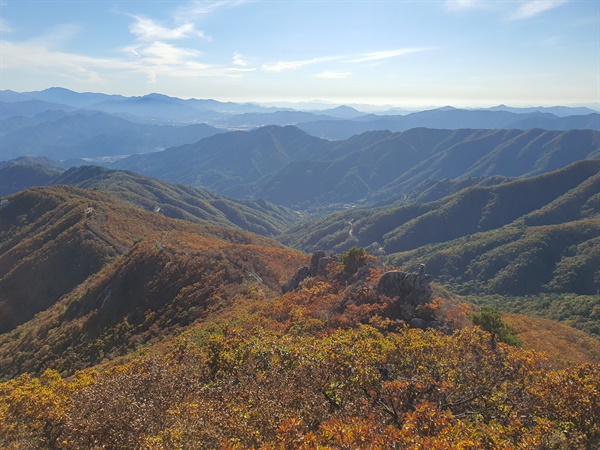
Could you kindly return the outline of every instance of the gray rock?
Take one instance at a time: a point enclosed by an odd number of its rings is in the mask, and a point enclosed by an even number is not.
[[[324,256],[324,257],[319,258],[316,272],[314,276],[326,276],[327,274],[327,267],[328,267],[330,263],[335,262],[336,260],[335,256]]]
[[[292,291],[298,287],[301,282],[310,276],[310,267],[304,266],[299,268],[294,276],[286,284],[282,286],[282,294]]]
[[[319,274],[319,264],[321,259],[327,257],[327,253],[323,250],[319,250],[314,253],[311,258],[310,269],[310,276],[318,276]]]
[[[391,298],[398,297],[401,301],[415,306],[427,303],[431,301],[432,291],[430,284],[432,276],[425,274],[425,270],[424,265],[421,265],[418,273],[408,273],[401,271],[388,271],[381,276],[376,289],[377,296],[384,295]]]
[[[418,318],[415,317],[410,320],[410,326],[413,328],[425,329],[426,327],[426,321],[422,319]]]
[[[441,326],[439,322],[435,321],[430,321],[426,323],[426,328],[432,328],[430,329],[440,330],[441,328]]]

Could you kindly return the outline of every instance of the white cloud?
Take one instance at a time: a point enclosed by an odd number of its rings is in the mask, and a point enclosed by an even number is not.
[[[208,39],[203,32],[196,29],[194,23],[187,23],[175,28],[170,28],[164,27],[158,24],[151,19],[137,16],[133,16],[135,22],[129,27],[132,34],[140,41],[158,41],[187,39],[197,37]]]
[[[527,19],[538,15],[549,10],[556,8],[566,3],[568,0],[531,0],[533,1],[528,1],[520,5],[516,12],[511,16],[511,20],[518,20]]]
[[[262,70],[270,72],[280,72],[298,69],[305,66],[327,62],[336,61],[340,61],[346,63],[357,63],[378,61],[404,55],[430,50],[427,48],[407,48],[373,52],[357,55],[345,55],[318,57],[306,60],[288,61],[279,61],[276,63],[263,65]]]
[[[413,53],[422,52],[430,49],[424,48],[405,48],[403,49],[390,50],[384,51],[380,51],[364,54],[356,58],[350,59],[349,58],[348,62],[357,63],[371,61],[381,60],[409,54]]]
[[[326,79],[339,79],[348,78],[352,74],[348,72],[338,72],[326,71],[316,75],[316,77]]]
[[[249,62],[244,59],[240,53],[235,52],[232,60],[233,64],[237,66],[245,67],[249,65]]]
[[[294,61],[279,61],[273,64],[266,64],[262,66],[262,70],[270,72],[281,72],[289,70],[295,70],[305,66],[310,65],[342,59],[342,57],[336,56],[329,57],[319,57],[306,60]]]

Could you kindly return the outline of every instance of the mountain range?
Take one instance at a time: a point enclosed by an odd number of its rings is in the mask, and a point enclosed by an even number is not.
[[[325,248],[343,251],[355,246],[367,248],[374,253],[388,255],[389,261],[406,269],[413,269],[424,263],[429,273],[442,282],[453,286],[454,291],[465,293],[489,293],[509,295],[527,295],[545,292],[597,295],[600,290],[599,240],[600,232],[600,163],[596,160],[578,162],[561,169],[531,178],[511,180],[491,186],[474,185],[432,202],[405,204],[377,209],[354,210],[335,213],[303,223],[285,233],[281,238],[284,243],[308,251]]]
[[[374,115],[349,106],[298,109],[170,97],[159,94],[131,97],[50,89],[41,92],[0,92],[0,448],[387,448],[597,448],[600,441],[600,320],[600,115],[584,108],[513,108],[503,105],[480,110],[439,109]]]
[[[0,192],[5,196],[35,186],[58,185],[68,185],[107,193],[126,201],[139,208],[168,217],[202,224],[209,223],[243,229],[267,236],[273,236],[280,233],[299,220],[301,215],[284,207],[275,205],[262,200],[252,201],[242,201],[226,198],[206,190],[182,185],[176,185],[130,172],[112,170],[97,166],[83,166],[66,169],[44,158],[21,158],[0,164]]]
[[[107,158],[133,154],[151,152],[190,142],[195,142],[203,138],[225,131],[202,123],[183,126],[142,124],[133,122],[101,112],[79,112],[47,111],[31,117],[11,117],[0,121],[0,132],[2,136],[2,155],[4,159],[11,159],[23,156],[42,156],[56,160],[86,160]]]
[[[346,106],[315,112],[191,99],[185,100],[154,94],[138,98],[52,89],[33,93],[2,92],[0,187],[0,372],[9,377],[28,370],[39,372],[47,367],[82,368],[122,354],[218,311],[229,311],[239,298],[270,299],[308,257],[284,245],[307,252],[319,250],[344,252],[360,246],[386,263],[411,272],[423,264],[442,288],[481,299],[514,297],[550,317],[549,308],[558,302],[582,305],[571,312],[578,327],[594,334],[594,310],[600,290],[598,266],[600,200],[600,136],[597,113],[564,107],[518,110],[503,105],[485,110],[461,110],[450,107],[401,115],[370,115]],[[319,280],[308,280],[305,288],[320,290]],[[34,272],[39,282],[30,282]]]
[[[4,121],[8,119],[31,117],[51,111],[76,112],[82,113],[101,112],[125,119],[131,122],[164,125],[202,123],[227,130],[250,129],[268,125],[297,125],[309,133],[326,139],[341,140],[367,131],[386,130],[397,132],[419,127],[436,128],[463,128],[520,129],[539,128],[556,130],[583,129],[600,130],[600,115],[590,108],[574,107],[511,108],[504,105],[486,109],[470,110],[447,107],[409,113],[402,115],[397,114],[381,115],[365,113],[346,105],[321,110],[281,108],[250,103],[221,102],[210,99],[182,99],[154,93],[139,97],[130,97],[92,93],[79,93],[60,88],[51,88],[43,91],[20,93],[6,90],[0,92],[0,116],[2,120],[2,134],[6,133]],[[12,153],[8,159],[20,156],[34,156],[26,153],[20,154]],[[83,146],[80,152],[85,155]]]
[[[340,142],[316,138],[292,126],[281,127],[269,126],[250,131],[231,132],[209,137],[196,143],[149,154],[131,156],[112,163],[111,167],[129,170],[173,182],[204,187],[222,194],[238,198],[253,197],[296,208],[316,208],[332,204],[380,201],[406,194],[427,180],[453,179],[488,176],[532,176],[563,167],[575,161],[600,157],[600,133],[592,130],[548,131],[539,129],[527,130],[447,130],[417,129],[396,133],[385,131],[365,133]]]

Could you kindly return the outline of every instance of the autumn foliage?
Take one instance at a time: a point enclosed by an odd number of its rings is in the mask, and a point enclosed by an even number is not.
[[[0,336],[0,448],[5,449],[331,449],[595,449],[600,446],[600,365],[585,363],[558,369],[544,354],[508,345],[470,322],[468,307],[438,293],[431,303],[417,306],[376,294],[377,279],[387,270],[374,264],[375,259],[361,252],[328,266],[328,276],[307,277],[295,290],[279,296],[279,287],[309,258],[272,241],[232,229],[194,225],[143,214],[116,202],[110,209],[99,196],[89,217],[83,208],[88,202],[74,204],[66,196],[62,206],[71,206],[78,217],[65,236],[79,236],[79,230],[94,230],[93,245],[110,245],[115,249],[89,277],[27,322]],[[495,325],[489,330],[503,329],[502,318],[487,314],[484,323]],[[409,327],[411,317],[436,326],[424,330]],[[6,259],[24,250],[15,241]],[[128,221],[136,223],[139,239],[132,234]],[[5,235],[12,236],[12,224],[5,224]],[[31,239],[41,239],[47,234],[29,233]],[[15,212],[15,220],[33,220]]]
[[[0,385],[0,447],[9,449],[34,448],[78,449],[203,449],[335,449],[482,449],[595,449],[600,441],[600,366],[588,364],[554,371],[541,354],[504,344],[490,345],[490,334],[472,325],[451,332],[413,329],[386,321],[374,303],[363,311],[343,306],[356,292],[323,278],[306,280],[300,289],[272,300],[251,303],[216,320],[192,327],[168,344],[148,349],[148,353],[111,366],[85,370],[65,379],[50,369],[37,378],[25,374]]]

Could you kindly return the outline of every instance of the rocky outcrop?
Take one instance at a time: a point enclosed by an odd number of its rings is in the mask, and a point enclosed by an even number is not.
[[[390,298],[394,298],[398,297],[402,302],[410,304],[414,306],[421,305],[430,302],[432,297],[432,290],[430,283],[433,277],[425,273],[425,266],[421,265],[418,272],[409,273],[401,271],[389,271],[383,274],[380,279],[376,288],[376,296],[382,295]]]
[[[287,283],[282,286],[282,294],[295,290],[299,285],[302,281],[310,276],[310,269],[307,265],[299,268],[294,276]]]
[[[323,250],[319,250],[312,255],[310,265],[308,266],[303,266],[299,268],[294,276],[287,283],[282,286],[282,294],[295,290],[302,281],[309,277],[323,276],[327,276],[327,266],[338,259],[335,254],[329,254]]]
[[[310,276],[316,276],[319,270],[319,261],[327,256],[326,252],[322,250],[321,250],[314,252],[311,258],[310,267]]]

